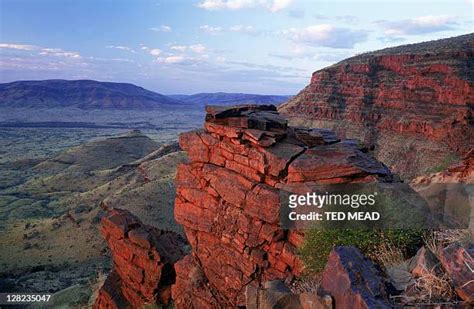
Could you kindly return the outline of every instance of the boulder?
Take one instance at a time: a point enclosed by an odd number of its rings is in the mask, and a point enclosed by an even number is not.
[[[316,294],[308,293],[294,294],[290,290],[283,281],[276,280],[265,282],[264,287],[262,288],[252,285],[248,285],[246,288],[246,308],[249,309],[328,309],[332,308],[332,298],[328,295],[320,296]]]
[[[439,254],[439,260],[451,279],[456,292],[460,298],[469,303],[474,304],[474,255],[459,244],[453,243],[442,250]]]
[[[369,175],[373,175],[379,177],[392,178],[391,174],[388,168],[365,153],[350,144],[344,143],[336,143],[336,144],[314,147],[305,151],[302,155],[298,156],[288,167],[288,182],[306,182],[311,181],[320,182],[330,180],[334,180],[334,182],[351,182],[358,178],[363,178]]]
[[[380,273],[375,267],[357,248],[350,246],[340,246],[334,248],[330,254],[328,262],[323,272],[320,289],[321,293],[329,293],[333,298],[336,308],[391,308],[388,302],[388,296]]]
[[[439,263],[439,261],[435,254],[430,250],[423,246],[419,249],[417,253],[410,261],[408,266],[409,270],[414,277],[421,277],[425,274],[434,272],[436,267]]]

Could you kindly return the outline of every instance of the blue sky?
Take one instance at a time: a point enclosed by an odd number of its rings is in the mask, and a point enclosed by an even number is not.
[[[312,72],[355,54],[387,47],[459,35],[473,32],[473,0],[417,1],[395,1],[373,0],[360,1],[276,0],[191,0],[187,1],[137,0],[0,0],[0,82],[20,80],[62,78],[67,79],[94,79],[103,81],[130,82],[164,94],[208,92],[240,92],[270,94],[295,94],[308,83]]]

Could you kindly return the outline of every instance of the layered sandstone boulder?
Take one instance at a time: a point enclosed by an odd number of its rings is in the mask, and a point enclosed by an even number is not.
[[[313,73],[310,84],[288,102],[279,107],[279,111],[289,117],[292,123],[334,129],[339,137],[357,138],[374,147],[377,158],[385,163],[394,171],[407,178],[425,174],[428,170],[454,155],[463,156],[474,147],[474,121],[472,107],[474,103],[474,86],[472,72],[472,59],[474,55],[474,34],[468,34],[460,37],[390,48],[353,57]]]
[[[341,141],[332,133],[326,130],[313,130],[288,126],[286,119],[280,116],[273,105],[247,105],[230,107],[208,107],[204,129],[185,133],[180,136],[180,145],[188,154],[189,162],[178,167],[176,180],[177,192],[175,207],[175,218],[183,227],[192,249],[191,253],[175,265],[176,282],[171,291],[176,308],[193,308],[232,307],[245,305],[245,292],[248,286],[259,287],[263,282],[282,279],[287,280],[302,273],[303,265],[297,254],[297,247],[302,243],[302,232],[283,229],[280,224],[280,194],[282,189],[289,185],[294,187],[315,184],[391,181],[393,176],[386,167],[365,153],[358,143],[353,141]]]
[[[185,255],[183,249],[187,242],[183,237],[173,232],[162,231],[143,224],[128,211],[119,209],[111,209],[101,222],[101,232],[108,244],[113,260],[113,269],[102,286],[94,306],[96,308],[139,308],[145,304],[169,304],[171,297],[171,286],[175,281],[175,275],[174,264]]]

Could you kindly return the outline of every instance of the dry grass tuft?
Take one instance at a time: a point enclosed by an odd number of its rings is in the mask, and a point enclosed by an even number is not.
[[[404,262],[405,258],[404,259],[404,254],[400,248],[388,242],[380,244],[377,248],[376,253],[378,254],[373,255],[373,259],[379,264],[385,266],[383,267],[388,268],[392,266],[399,265]]]
[[[427,248],[431,250],[434,254],[438,255],[445,247],[453,243],[467,244],[472,242],[473,236],[472,230],[466,229],[453,229],[449,230],[432,231],[428,236],[424,237],[424,241]]]
[[[453,300],[456,296],[455,292],[453,289],[447,274],[443,272],[438,272],[434,269],[424,273],[421,277],[415,279],[414,291],[416,291],[417,299],[420,301],[434,302],[439,301],[449,301]]]
[[[298,294],[305,293],[310,293],[317,294],[320,284],[322,277],[321,279],[321,274],[312,274],[304,277],[296,278],[289,286],[290,289],[292,293]]]

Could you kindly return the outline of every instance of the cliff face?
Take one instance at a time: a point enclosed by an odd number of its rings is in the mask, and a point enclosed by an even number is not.
[[[138,307],[148,303],[168,304],[172,298],[175,308],[222,308],[244,306],[257,301],[253,295],[272,280],[292,281],[294,277],[300,275],[304,267],[296,250],[303,240],[303,231],[283,229],[280,222],[280,198],[282,191],[301,192],[313,184],[390,182],[394,179],[388,168],[364,152],[356,141],[338,139],[331,131],[289,127],[286,120],[280,116],[273,105],[247,105],[231,107],[207,107],[205,129],[185,133],[180,136],[180,147],[187,152],[190,161],[179,165],[176,178],[175,220],[182,225],[191,249],[187,255],[184,250],[186,243],[178,234],[161,231],[145,225],[126,210],[108,209],[108,215],[102,219],[101,230],[109,246],[114,264],[113,270],[100,290],[95,304],[95,308],[117,308]],[[320,308],[319,304],[327,304],[327,298],[305,293],[289,296],[295,305],[290,308]],[[342,293],[328,285],[328,292],[333,293],[336,302],[352,291],[348,285]],[[368,291],[367,301],[386,301],[382,294]],[[338,274],[345,278],[345,271],[341,270]]]
[[[392,175],[386,167],[359,149],[357,143],[350,141],[341,141],[327,130],[311,130],[288,127],[285,119],[278,115],[274,106],[243,106],[245,107],[222,108],[207,107],[205,129],[186,133],[180,136],[180,145],[187,152],[190,162],[179,166],[176,179],[177,191],[175,206],[175,218],[183,227],[192,249],[190,254],[176,264],[176,283],[172,288],[172,297],[177,308],[201,308],[232,307],[245,305],[245,289],[271,280],[292,278],[301,273],[303,266],[295,251],[302,241],[302,235],[294,230],[284,230],[280,225],[280,190],[288,186],[302,187],[309,183],[335,183],[391,181]]]
[[[310,84],[291,100],[279,107],[279,111],[288,116],[293,123],[334,129],[339,137],[358,138],[375,148],[377,158],[387,164],[395,171],[408,178],[424,173],[429,168],[437,165],[449,155],[463,155],[474,147],[474,120],[473,116],[474,96],[474,77],[472,72],[474,64],[474,33],[454,38],[387,49],[350,58],[337,64],[313,73]]]

